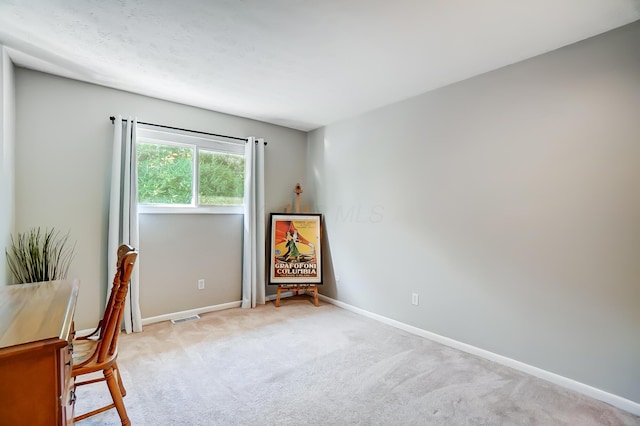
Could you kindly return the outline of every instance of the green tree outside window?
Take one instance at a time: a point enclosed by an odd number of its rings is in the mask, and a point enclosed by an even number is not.
[[[194,176],[198,175],[198,197],[197,204],[201,206],[237,206],[243,204],[244,188],[244,156],[240,155],[203,149],[192,146],[175,145],[137,142],[138,200],[140,204],[193,205]]]

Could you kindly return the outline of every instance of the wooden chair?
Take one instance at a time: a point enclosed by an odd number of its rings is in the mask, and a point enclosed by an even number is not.
[[[130,425],[124,404],[123,398],[126,394],[117,365],[117,342],[123,317],[125,297],[128,291],[130,278],[138,253],[135,249],[127,245],[121,245],[118,250],[118,256],[116,272],[110,294],[103,317],[95,331],[89,335],[75,338],[74,343],[72,376],[76,379],[75,387],[98,382],[106,381],[113,403],[76,417],[75,422],[112,408],[116,408],[121,420],[122,425]],[[77,377],[96,372],[102,372],[104,377],[77,382]]]

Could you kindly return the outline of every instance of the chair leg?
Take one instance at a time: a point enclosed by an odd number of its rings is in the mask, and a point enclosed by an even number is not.
[[[113,368],[116,373],[116,377],[120,390],[122,397],[126,396],[126,390],[123,384],[120,373],[119,374],[119,369],[116,362],[114,362],[113,367]]]
[[[116,409],[120,417],[123,426],[128,426],[131,424],[126,412],[120,389],[116,378],[113,374],[113,368],[104,370],[104,375],[111,395]]]

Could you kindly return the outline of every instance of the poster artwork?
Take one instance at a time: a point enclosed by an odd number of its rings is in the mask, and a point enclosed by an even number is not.
[[[270,284],[318,284],[322,282],[320,255],[320,215],[292,215],[272,215],[271,264]]]

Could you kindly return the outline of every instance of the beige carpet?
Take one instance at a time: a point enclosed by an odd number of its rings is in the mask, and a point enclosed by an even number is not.
[[[253,310],[232,309],[203,315],[200,320],[174,325],[169,322],[147,326],[143,333],[122,335],[119,364],[128,393],[125,402],[132,424],[143,426],[186,425],[578,425],[640,425],[639,417],[525,374],[433,342],[327,304],[316,308],[307,299],[289,300],[276,309],[271,303]],[[77,413],[109,399],[106,384],[100,383],[78,389]],[[120,424],[116,411],[111,410],[78,423],[83,426]]]

